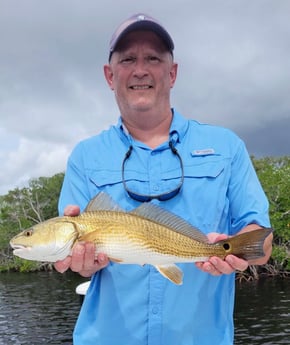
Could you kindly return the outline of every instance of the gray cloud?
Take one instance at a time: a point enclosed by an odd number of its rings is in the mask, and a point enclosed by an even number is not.
[[[289,20],[290,2],[286,0],[240,0],[234,1],[194,0],[169,1],[165,4],[150,0],[141,6],[138,2],[123,0],[117,11],[111,10],[117,6],[114,0],[101,1],[53,0],[45,3],[34,0],[19,1],[11,0],[0,0],[0,165],[0,195],[34,177],[48,176],[63,170],[71,148],[81,139],[99,132],[117,120],[118,110],[114,102],[114,97],[104,81],[102,68],[108,57],[108,44],[111,34],[120,21],[134,13],[142,11],[158,18],[172,34],[176,46],[175,57],[179,65],[179,76],[172,95],[172,104],[187,117],[231,128],[246,141],[250,153],[258,156],[290,154],[289,124],[290,120],[290,24]]]

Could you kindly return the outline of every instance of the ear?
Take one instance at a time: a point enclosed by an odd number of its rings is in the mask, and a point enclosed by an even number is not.
[[[105,64],[107,65],[104,65],[104,72],[105,78],[111,90],[114,90],[113,81],[113,74],[111,66],[109,64]]]
[[[178,64],[177,63],[173,63],[170,71],[171,84],[170,85],[171,89],[174,85],[177,77]]]

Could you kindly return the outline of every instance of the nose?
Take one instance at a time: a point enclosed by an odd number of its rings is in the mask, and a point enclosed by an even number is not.
[[[134,76],[136,76],[138,78],[143,78],[143,77],[148,75],[148,73],[146,61],[145,61],[142,59],[137,59],[135,63]]]

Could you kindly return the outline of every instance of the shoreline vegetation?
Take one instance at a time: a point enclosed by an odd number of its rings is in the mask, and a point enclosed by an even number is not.
[[[0,272],[21,272],[50,271],[54,270],[53,264],[30,261],[13,256],[12,251],[9,245],[9,241],[14,235],[38,222],[57,216],[57,206],[58,198],[65,173],[60,173],[50,177],[41,177],[30,181],[28,186],[21,189],[17,188],[0,197]],[[258,159],[252,156],[252,160],[261,183],[268,198],[270,206],[270,214],[271,222],[274,232],[273,252],[271,258],[267,264],[262,266],[250,266],[246,271],[237,273],[236,277],[238,282],[257,280],[261,277],[281,277],[285,278],[290,277],[290,200],[289,196],[290,184],[290,156],[283,157],[267,157]]]

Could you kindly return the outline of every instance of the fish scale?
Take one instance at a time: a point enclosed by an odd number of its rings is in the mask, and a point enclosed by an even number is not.
[[[176,284],[182,284],[183,272],[174,264],[183,262],[188,263],[207,260],[210,256],[217,256],[223,258],[230,253],[246,260],[254,259],[264,256],[263,245],[265,238],[271,233],[272,229],[259,229],[237,235],[215,243],[209,243],[206,236],[196,228],[179,217],[151,203],[145,203],[130,212],[123,211],[106,193],[100,193],[91,200],[83,213],[78,216],[72,217],[67,216],[53,218],[38,224],[11,239],[10,244],[14,250],[13,253],[18,256],[29,260],[48,261],[54,262],[62,259],[71,254],[72,247],[77,242],[93,242],[96,246],[96,254],[105,253],[111,261],[124,264],[152,264],[165,277]]]
[[[125,246],[129,241],[134,252],[141,254],[140,258],[149,251],[162,256],[173,257],[172,263],[178,258],[182,262],[196,261],[195,257],[206,257],[213,255],[223,257],[225,256],[225,250],[220,246],[214,246],[210,244],[201,243],[159,224],[149,223],[147,219],[126,213],[110,211],[99,211],[87,216],[91,217],[88,224],[84,216],[82,221],[85,227],[90,228],[92,222],[99,225],[92,232],[85,231],[84,235],[80,237],[80,240],[94,242],[97,246],[101,246],[106,242],[105,250],[113,255],[117,256],[113,248],[117,248],[118,252],[122,254],[122,260],[130,260],[131,253]],[[139,264],[139,261],[133,263]],[[102,251],[99,248],[98,252]]]

